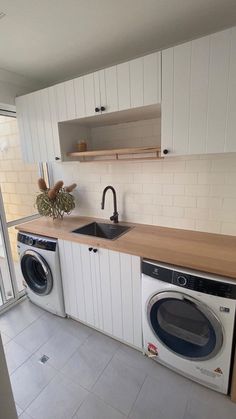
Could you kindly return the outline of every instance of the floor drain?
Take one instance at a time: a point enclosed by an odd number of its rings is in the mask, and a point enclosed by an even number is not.
[[[40,363],[45,364],[49,359],[50,358],[46,355],[43,355],[39,360]]]

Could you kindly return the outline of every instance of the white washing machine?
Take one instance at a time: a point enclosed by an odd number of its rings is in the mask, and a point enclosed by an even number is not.
[[[144,352],[155,360],[191,379],[220,392],[228,394],[235,320],[236,294],[236,282],[232,280],[199,272],[145,260],[142,263],[142,307]]]
[[[20,257],[21,270],[26,284],[26,290],[29,298],[32,302],[48,311],[63,317],[66,316],[65,312],[62,282],[60,267],[59,254],[57,240],[52,238],[20,232],[18,234],[18,250]]]

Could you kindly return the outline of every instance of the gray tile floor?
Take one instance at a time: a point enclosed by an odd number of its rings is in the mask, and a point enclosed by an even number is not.
[[[236,405],[231,402],[229,398],[198,385],[145,357],[140,353],[73,320],[59,318],[40,309],[26,300],[0,316],[0,326],[15,400],[20,419],[147,419],[223,419],[236,419]],[[41,364],[38,359],[44,354],[50,357],[46,364]]]

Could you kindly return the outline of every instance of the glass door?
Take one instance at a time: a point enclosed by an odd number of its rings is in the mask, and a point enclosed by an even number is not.
[[[175,292],[165,291],[153,296],[149,302],[148,307],[148,320],[151,327],[157,338],[162,342],[164,346],[177,355],[190,360],[204,360],[212,358],[218,354],[223,342],[223,334],[222,327],[219,320],[211,310],[199,301],[186,294]]]
[[[8,238],[5,221],[5,217],[2,200],[0,195],[0,312],[7,305],[12,303],[15,299],[17,295],[17,290],[15,286],[14,281],[11,270],[10,271],[11,261],[10,244]]]
[[[35,207],[35,199],[38,192],[38,177],[44,177],[49,184],[48,169],[48,164],[27,164],[22,157],[19,136],[15,107],[8,107],[3,112],[3,107],[0,103],[0,311],[8,305],[21,297],[25,292],[24,279],[21,270],[19,256],[17,246],[17,234],[16,225],[29,221],[39,216]]]

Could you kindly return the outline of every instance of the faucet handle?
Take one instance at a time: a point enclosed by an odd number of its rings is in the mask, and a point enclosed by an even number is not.
[[[118,214],[119,216],[118,212],[114,212],[112,216],[111,215],[110,220],[114,222],[114,223],[118,223],[119,222],[118,219]]]

